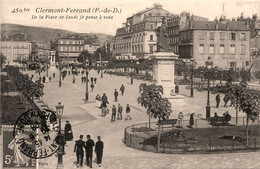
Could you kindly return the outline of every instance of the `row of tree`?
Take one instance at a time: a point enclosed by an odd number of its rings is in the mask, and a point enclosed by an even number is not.
[[[220,82],[224,81],[231,82],[239,81],[241,78],[241,81],[246,82],[250,81],[252,77],[251,76],[250,70],[247,70],[243,68],[239,70],[233,69],[235,68],[231,68],[228,70],[224,70],[220,69],[217,67],[211,68],[209,69],[205,67],[199,67],[197,68],[193,68],[193,77],[198,78],[206,79],[210,78],[209,79],[214,81],[219,80]],[[176,75],[180,76],[184,76],[184,78],[191,77],[192,70],[192,66],[187,64],[184,62],[176,62],[175,67],[175,69]]]
[[[33,100],[34,97],[38,98],[44,95],[44,94],[43,90],[44,86],[40,81],[33,82],[29,77],[28,75],[25,75],[19,71],[19,68],[14,66],[6,66],[4,70],[5,71],[10,75],[15,87],[17,91],[21,93],[27,98]]]

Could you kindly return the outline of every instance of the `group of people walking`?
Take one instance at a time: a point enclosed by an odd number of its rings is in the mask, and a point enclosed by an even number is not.
[[[223,99],[224,103],[224,107],[225,107],[229,106],[227,105],[230,100],[230,107],[234,106],[234,104],[233,100],[229,98],[228,94],[225,94]],[[217,94],[215,98],[216,102],[216,108],[219,108],[219,104],[221,100],[220,95],[221,94]]]
[[[79,140],[75,141],[74,152],[76,153],[77,161],[77,167],[82,166],[83,166],[84,150],[85,148],[86,158],[86,165],[92,168],[92,164],[93,158],[92,160],[93,154],[93,148],[95,145],[96,160],[99,167],[101,167],[103,154],[104,144],[102,140],[101,142],[101,137],[99,136],[97,137],[98,141],[97,140],[96,145],[93,140],[92,140],[90,135],[87,135],[87,142],[83,141],[83,135],[80,135]]]
[[[118,107],[117,109],[115,106],[116,105],[113,105],[112,110],[111,122],[114,122],[116,120],[116,116],[117,116],[117,120],[122,120],[122,116],[123,108],[120,104],[119,102]],[[128,103],[126,106],[126,114],[125,121],[130,120],[132,119],[130,115],[131,108],[130,107]]]

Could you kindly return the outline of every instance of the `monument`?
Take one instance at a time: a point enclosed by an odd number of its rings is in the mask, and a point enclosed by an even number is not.
[[[55,48],[55,44],[54,40],[51,40],[50,43],[50,49],[51,47],[50,56],[50,71],[55,70],[56,70],[56,66],[55,61],[56,58],[55,57],[56,53]]]
[[[183,105],[183,96],[180,95],[175,92],[174,74],[174,70],[175,60],[179,59],[178,58],[178,55],[174,54],[171,50],[169,45],[169,41],[166,22],[165,21],[165,16],[162,20],[162,25],[156,29],[157,41],[157,51],[150,55],[151,60],[152,58],[153,64],[153,80],[155,80],[156,85],[161,85],[163,88],[163,97],[168,99],[171,102],[172,106],[172,110],[173,108],[174,107],[182,107]]]

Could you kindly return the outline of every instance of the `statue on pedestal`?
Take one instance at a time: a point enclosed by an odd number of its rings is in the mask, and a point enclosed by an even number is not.
[[[162,19],[162,25],[156,29],[157,41],[157,52],[160,52],[171,51],[171,49],[169,43],[169,35],[167,30],[167,26],[166,19],[164,16]]]

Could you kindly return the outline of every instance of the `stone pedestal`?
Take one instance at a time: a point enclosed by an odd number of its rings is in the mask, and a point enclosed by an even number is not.
[[[50,71],[52,71],[56,70],[55,57],[56,51],[50,51]]]
[[[183,96],[175,94],[174,72],[174,68],[175,62],[178,58],[178,55],[175,54],[171,52],[155,52],[154,54],[150,55],[150,57],[153,61],[153,80],[155,80],[156,85],[161,85],[163,88],[163,93],[164,91],[163,97],[168,99],[169,101],[172,105],[172,110],[174,106],[175,107],[182,107],[184,103],[183,100]]]

